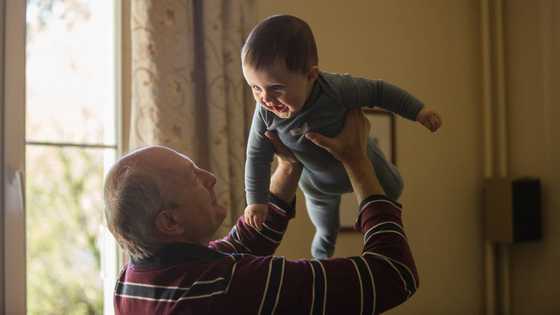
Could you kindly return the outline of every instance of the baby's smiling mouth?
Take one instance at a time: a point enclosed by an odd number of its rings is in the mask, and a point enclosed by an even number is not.
[[[278,105],[273,105],[272,108],[276,111],[282,113],[284,113],[288,111],[288,107],[284,105],[280,104]]]

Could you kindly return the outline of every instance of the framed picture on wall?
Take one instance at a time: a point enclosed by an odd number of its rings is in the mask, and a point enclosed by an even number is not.
[[[370,136],[377,144],[387,159],[397,166],[396,147],[396,120],[394,114],[383,110],[366,108],[363,111],[366,117],[369,121],[371,126],[370,132]],[[358,205],[352,192],[342,195],[340,210],[340,215],[341,231],[355,231],[353,225],[357,216],[357,211]]]

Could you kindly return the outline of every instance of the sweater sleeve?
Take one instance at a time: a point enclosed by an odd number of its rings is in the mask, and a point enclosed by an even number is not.
[[[210,242],[209,247],[213,249],[228,253],[245,254],[251,254],[257,256],[265,256],[273,254],[279,245],[287,228],[289,220],[294,217],[295,211],[295,200],[290,204],[285,203],[284,201],[271,194],[268,204],[268,215],[263,225],[263,229],[258,230],[245,223],[242,216],[238,218],[236,225],[232,228],[227,236],[220,240]]]
[[[246,311],[257,314],[340,314],[343,309],[345,314],[379,314],[406,301],[418,289],[418,277],[413,258],[402,226],[400,205],[381,196],[371,196],[362,203],[359,217],[355,226],[361,231],[364,238],[363,250],[360,256],[322,260],[288,260],[281,257],[244,257],[238,262],[235,276],[228,297],[232,303],[241,304]]]
[[[406,91],[397,86],[381,80],[373,80],[347,75],[338,75],[336,79],[342,104],[348,108],[363,107],[379,107],[383,109],[397,114],[410,120],[415,121],[418,113],[424,106],[422,102]]]
[[[268,199],[268,192],[271,174],[271,164],[274,154],[274,150],[272,145],[264,135],[267,129],[263,115],[265,114],[257,103],[253,117],[247,145],[247,154],[245,168],[245,187],[247,204],[266,204]]]

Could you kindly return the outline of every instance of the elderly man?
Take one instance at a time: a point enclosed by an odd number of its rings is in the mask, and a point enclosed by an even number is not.
[[[267,134],[277,153],[279,162],[270,183],[269,215],[260,230],[254,229],[240,218],[227,236],[220,240],[209,241],[222,222],[227,211],[217,203],[213,188],[216,182],[214,175],[198,167],[187,157],[165,147],[153,146],[137,150],[120,159],[109,172],[105,187],[106,217],[109,228],[119,243],[130,256],[130,261],[124,267],[115,289],[115,308],[117,314],[378,314],[401,303],[414,293],[418,286],[418,276],[401,222],[401,206],[385,197],[366,153],[366,140],[369,124],[359,110],[348,113],[343,131],[336,138],[327,138],[317,134],[306,134],[309,140],[322,147],[342,162],[348,174],[360,206],[355,227],[365,237],[361,256],[323,260],[290,260],[272,255],[280,242],[290,219],[294,217],[295,193],[301,170],[300,165],[273,134]]]

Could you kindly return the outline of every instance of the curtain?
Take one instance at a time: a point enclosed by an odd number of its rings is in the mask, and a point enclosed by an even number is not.
[[[244,208],[243,176],[246,138],[254,103],[243,81],[240,60],[240,48],[246,35],[254,23],[255,13],[253,0],[234,1],[228,0],[136,0],[131,2],[131,94],[130,147],[135,148],[150,144],[159,144],[168,146],[189,156],[201,167],[212,171],[217,177],[216,193],[220,203],[230,209],[229,217],[225,220],[223,230],[232,224]]]

